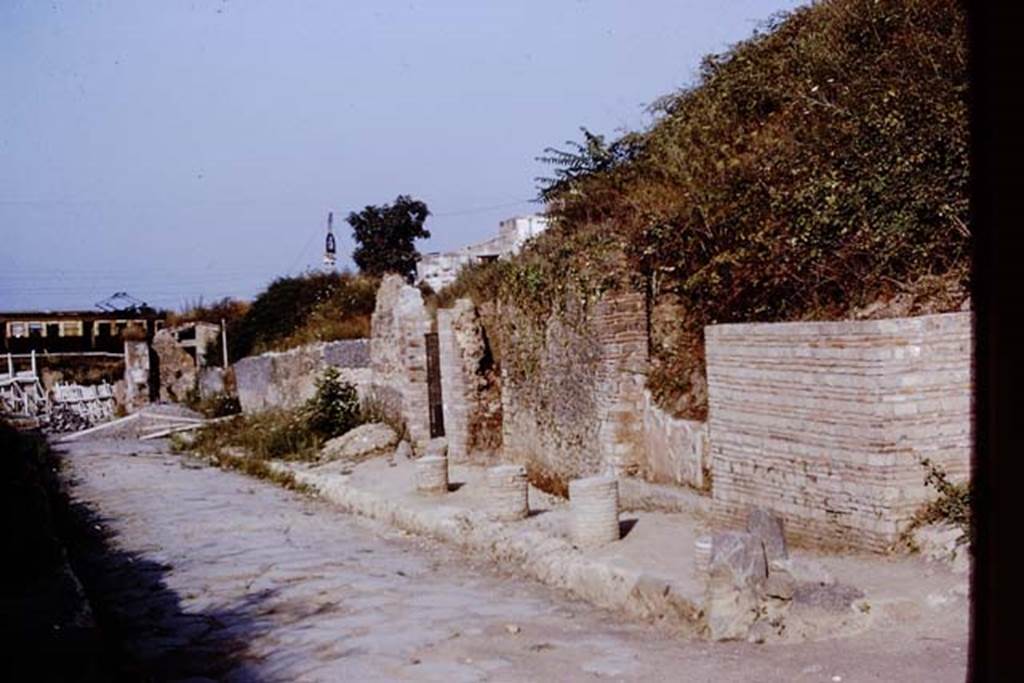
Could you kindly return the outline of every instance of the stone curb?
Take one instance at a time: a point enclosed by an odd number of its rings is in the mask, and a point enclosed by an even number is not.
[[[431,537],[483,555],[506,568],[525,574],[548,585],[565,591],[596,606],[621,611],[633,617],[667,624],[686,635],[698,635],[704,631],[704,614],[701,606],[682,594],[671,580],[657,575],[620,568],[603,562],[586,558],[567,541],[534,530],[516,529],[514,525],[492,521],[484,514],[439,504],[428,509],[421,509],[396,502],[380,494],[358,489],[346,483],[341,476],[312,473],[277,462],[270,462],[271,468],[279,473],[291,473],[297,482],[311,486],[325,499],[347,512],[380,521],[406,531]]]

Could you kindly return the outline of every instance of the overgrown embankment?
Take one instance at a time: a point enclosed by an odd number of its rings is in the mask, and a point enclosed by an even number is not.
[[[231,361],[268,351],[281,351],[312,343],[369,337],[370,316],[374,308],[378,279],[346,272],[312,272],[295,277],[278,277],[249,304],[227,298],[209,305],[197,303],[184,313],[173,316],[169,322],[173,325],[191,321],[205,321],[218,324],[223,320],[227,323],[229,354]],[[212,358],[220,358],[219,340],[207,355]]]
[[[726,53],[705,58],[698,84],[658,100],[653,125],[609,142],[586,131],[584,142],[567,151],[547,150],[555,174],[540,189],[554,226],[513,261],[471,268],[441,298],[442,302],[467,293],[479,303],[503,301],[490,321],[502,333],[492,334],[507,374],[526,372],[541,358],[536,340],[568,302],[592,303],[609,289],[644,291],[650,300],[652,366],[647,383],[660,404],[678,415],[702,419],[706,413],[701,329],[710,323],[903,316],[957,310],[967,295],[969,272],[967,91],[965,9],[953,0],[828,0],[777,18]]]

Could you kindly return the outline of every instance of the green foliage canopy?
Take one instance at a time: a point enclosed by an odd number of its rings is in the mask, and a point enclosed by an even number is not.
[[[430,214],[426,204],[407,195],[399,195],[393,204],[380,206],[367,206],[362,211],[350,213],[346,220],[353,228],[353,236],[358,246],[353,253],[353,260],[363,274],[379,277],[389,273],[396,273],[411,280],[420,256],[414,245],[414,240],[429,238],[431,234],[424,227],[424,222]]]

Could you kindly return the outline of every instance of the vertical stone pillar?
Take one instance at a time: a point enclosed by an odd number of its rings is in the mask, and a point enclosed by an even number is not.
[[[450,454],[454,463],[465,463],[468,459],[469,441],[468,437],[469,391],[463,366],[463,361],[454,327],[457,314],[453,309],[437,309],[437,324],[445,433],[450,441]]]
[[[620,539],[618,507],[618,479],[608,476],[599,476],[569,481],[569,494],[573,518],[573,538],[576,545],[582,548],[595,547]]]
[[[523,519],[529,515],[528,494],[528,482],[525,467],[521,465],[504,465],[490,468],[487,473],[487,479],[490,497],[490,514],[492,518],[501,521],[511,521]]]
[[[124,352],[125,369],[124,373],[126,411],[131,413],[149,403],[150,389],[149,381],[150,375],[150,352],[149,344],[145,341],[125,341]]]

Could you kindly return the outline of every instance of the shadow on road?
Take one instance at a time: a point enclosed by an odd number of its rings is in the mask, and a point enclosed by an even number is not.
[[[102,679],[120,681],[171,681],[181,679],[207,679],[239,681],[261,681],[254,671],[256,660],[246,655],[247,643],[266,628],[259,615],[268,612],[261,605],[274,596],[270,590],[251,595],[239,603],[213,606],[201,612],[184,610],[179,595],[167,586],[165,578],[172,567],[117,548],[105,518],[84,503],[71,501],[65,508],[69,554],[75,571],[84,586],[95,615],[102,649],[100,666],[106,672]]]

